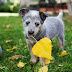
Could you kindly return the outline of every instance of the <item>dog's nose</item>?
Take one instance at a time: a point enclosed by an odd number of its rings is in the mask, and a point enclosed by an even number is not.
[[[34,33],[34,31],[28,31],[28,34],[33,35]]]

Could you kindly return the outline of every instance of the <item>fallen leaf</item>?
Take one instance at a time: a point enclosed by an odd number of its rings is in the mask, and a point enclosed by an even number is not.
[[[50,39],[45,37],[46,38],[43,38],[40,40],[33,46],[32,51],[36,56],[41,57],[48,58],[49,60],[53,59],[51,57],[51,53],[52,49],[51,40]]]
[[[6,43],[8,43],[12,41],[13,40],[6,40]]]
[[[5,68],[5,66],[2,67],[1,65],[0,68],[1,69]]]
[[[7,27],[5,28],[9,29],[10,28],[10,24],[5,26]]]
[[[59,64],[58,67],[62,67],[64,65]]]
[[[56,59],[52,56],[51,55],[51,59],[52,60],[48,59],[45,60],[45,64],[54,63],[53,59],[54,60]]]
[[[58,56],[64,56],[69,54],[65,51],[64,50],[61,54],[61,55]]]
[[[15,45],[13,48],[5,50],[7,51],[11,51],[17,48]]]
[[[49,64],[50,63],[50,59],[46,59],[45,64]]]
[[[21,68],[25,66],[26,64],[27,63],[20,62],[16,65],[20,68]]]
[[[48,72],[48,67],[46,66],[44,66],[38,69],[40,70],[37,72]]]
[[[8,58],[11,60],[18,59],[22,57],[21,55],[16,55]]]

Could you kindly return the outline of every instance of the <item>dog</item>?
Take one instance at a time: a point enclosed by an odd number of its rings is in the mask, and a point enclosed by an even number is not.
[[[54,17],[49,17],[47,13],[43,12],[41,12],[34,10],[29,10],[25,8],[23,8],[19,10],[19,14],[22,16],[24,31],[24,33],[26,40],[27,43],[29,48],[31,57],[30,61],[33,63],[36,63],[37,61],[37,57],[33,54],[32,49],[33,45],[34,47],[35,41],[32,37],[32,36],[38,41],[43,38],[46,37],[47,37],[51,40],[56,36],[59,42],[59,47],[63,49],[61,50],[64,50],[64,24],[62,20],[63,12],[60,12],[58,16]],[[45,58],[40,57],[39,60],[40,58],[40,63],[43,67],[45,64]]]

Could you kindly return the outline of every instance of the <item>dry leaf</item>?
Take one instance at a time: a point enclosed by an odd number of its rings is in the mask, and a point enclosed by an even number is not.
[[[25,66],[26,64],[27,63],[20,62],[16,65],[20,68],[21,68]]]
[[[10,24],[5,26],[7,27],[5,28],[9,29],[10,28]]]
[[[44,66],[38,69],[40,70],[37,72],[48,72],[48,67],[46,66]]]
[[[64,65],[59,64],[58,67],[62,67]]]
[[[2,67],[1,65],[0,68],[1,69],[5,68],[5,66]]]
[[[61,54],[61,55],[58,56],[64,56],[69,54],[65,51],[64,50]]]
[[[15,45],[13,48],[5,50],[7,51],[11,51],[17,48]]]
[[[8,58],[11,60],[18,59],[22,57],[21,55],[16,55]]]
[[[16,55],[8,58],[11,60],[18,59],[22,57],[24,58],[28,58],[27,57],[20,55]]]
[[[12,41],[13,40],[6,40],[6,43],[8,43]]]

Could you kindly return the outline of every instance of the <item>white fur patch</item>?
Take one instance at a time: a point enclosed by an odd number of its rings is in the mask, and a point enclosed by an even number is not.
[[[36,11],[31,11],[31,15],[34,16],[38,15],[38,12]]]

